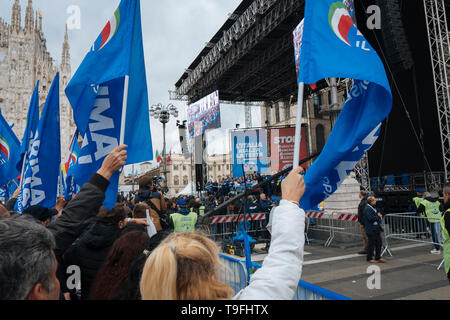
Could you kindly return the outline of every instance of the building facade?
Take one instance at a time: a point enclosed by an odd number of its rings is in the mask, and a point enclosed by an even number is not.
[[[309,154],[314,154],[322,150],[331,132],[334,123],[348,95],[348,84],[342,81],[338,88],[338,105],[334,111],[330,111],[331,101],[331,90],[328,88],[316,91],[305,99],[305,103],[303,107],[302,118],[302,125],[306,126],[307,132],[306,140]],[[280,126],[291,126],[295,127],[296,123],[297,104],[293,104],[289,101],[277,101],[275,102],[266,102],[261,107],[261,122],[262,126],[268,128]]]
[[[173,196],[184,190],[193,180],[195,184],[195,166],[191,161],[191,159],[185,159],[184,155],[180,154],[172,154],[170,158],[172,160],[167,163],[167,184],[169,191],[169,196]],[[232,171],[231,154],[225,155],[212,155],[208,156],[207,164],[208,170],[208,180],[220,182],[222,180],[232,176]],[[140,177],[144,176],[159,177],[163,176],[163,166],[162,162],[157,168],[151,168],[151,164],[149,162],[141,164],[141,175],[127,177],[121,176],[120,185],[129,185],[136,184]]]
[[[34,12],[32,0],[28,0],[28,4],[26,8],[24,25],[22,25],[21,5],[18,0],[15,0],[12,9],[11,21],[8,23],[0,17],[0,108],[4,117],[10,125],[14,125],[13,130],[17,136],[21,140],[26,126],[28,109],[32,94],[38,79],[40,83],[39,90],[39,98],[40,112],[42,110],[53,80],[58,71],[60,75],[60,110],[61,132],[61,153],[63,160],[67,155],[71,140],[76,128],[73,119],[73,112],[68,100],[65,95],[64,91],[71,78],[70,49],[68,39],[67,26],[64,38],[60,63],[56,62],[50,55],[47,49],[47,41],[42,29],[43,17],[42,12]]]

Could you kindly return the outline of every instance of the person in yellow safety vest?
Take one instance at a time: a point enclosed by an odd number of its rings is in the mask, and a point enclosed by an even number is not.
[[[194,211],[190,211],[187,206],[187,201],[181,198],[177,203],[178,212],[170,215],[170,225],[173,229],[175,233],[191,233],[195,232],[198,227],[198,214]]]
[[[202,202],[201,198],[197,198],[195,201],[198,207],[197,210],[197,214],[198,212],[199,216],[203,216],[206,212],[204,211],[206,211],[205,207]]]
[[[443,215],[441,219],[441,223],[443,242],[443,247],[444,263],[445,271],[447,275],[450,284],[450,235],[449,237],[450,229],[450,185],[446,185],[443,191],[444,200],[443,209]]]
[[[420,239],[424,236],[426,237],[427,224],[425,219],[416,219],[417,221],[412,226],[412,231],[417,234],[416,235],[416,239]],[[418,209],[420,205],[423,200],[423,189],[417,189],[416,192],[416,197],[412,198],[412,202],[408,208],[408,212],[417,212]],[[423,218],[425,214],[421,215],[418,214],[419,217]]]
[[[433,254],[440,254],[440,247],[441,249],[440,240],[440,223],[441,217],[440,208],[441,204],[440,204],[438,195],[432,195],[428,192],[426,192],[422,201],[417,210],[417,214],[421,215],[425,215],[427,218],[429,227],[431,231],[434,248],[431,252]]]
[[[416,207],[412,210],[416,211],[420,205],[423,199],[424,199],[423,194],[423,189],[417,189],[416,192],[416,197],[413,198],[413,203],[415,206]]]

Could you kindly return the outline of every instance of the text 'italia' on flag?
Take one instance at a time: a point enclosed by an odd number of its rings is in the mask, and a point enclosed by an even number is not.
[[[19,160],[20,150],[20,143],[17,137],[7,122],[4,118],[0,109],[0,186],[8,186],[11,182],[16,181],[17,177],[20,175],[20,171],[16,167],[17,161]]]
[[[22,212],[29,207],[37,205],[49,208],[54,207],[58,191],[58,180],[60,169],[61,156],[60,137],[59,73],[57,73],[48,94],[37,129],[31,143],[31,147],[27,157],[22,186],[16,206],[16,211]]]
[[[127,165],[153,160],[153,151],[150,127],[147,84],[142,35],[140,0],[122,0],[119,6],[105,26],[87,54],[66,89],[66,94],[73,108],[75,122],[80,133],[83,138],[83,143],[74,176],[77,183],[82,184],[77,178],[83,176],[88,180],[100,167],[105,157],[123,142],[127,147]],[[110,208],[115,204],[118,185],[113,176],[105,205]]]
[[[392,110],[392,94],[383,64],[376,52],[355,25],[343,1],[329,0],[307,0],[306,4],[302,40],[300,51],[299,83],[312,84],[326,78],[349,78],[355,80],[354,85],[323,150],[319,157],[308,170],[305,176],[306,191],[300,203],[301,207],[306,210],[316,210],[317,205],[334,193],[360,160],[376,141],[379,135],[382,123]]]

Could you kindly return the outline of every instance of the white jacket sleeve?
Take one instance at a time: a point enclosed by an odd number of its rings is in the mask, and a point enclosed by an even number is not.
[[[294,296],[301,277],[303,260],[305,236],[304,237],[305,221],[305,212],[294,204],[288,201],[282,200],[279,207],[275,209],[271,217],[272,223],[272,239],[268,255],[264,261],[262,267],[251,278],[250,284],[233,298],[235,300],[292,300]]]

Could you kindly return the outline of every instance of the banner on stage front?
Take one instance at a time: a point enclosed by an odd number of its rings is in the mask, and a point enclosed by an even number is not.
[[[267,131],[263,129],[254,130],[236,131],[231,134],[231,139],[233,148],[233,177],[243,177],[244,172],[248,174],[254,173],[263,174],[268,174],[270,171],[267,143]]]
[[[294,158],[295,138],[295,128],[288,128],[274,129],[270,130],[271,166],[272,174],[277,173],[291,166],[293,162]],[[302,136],[300,152],[300,159],[306,158],[307,156],[306,129],[303,125],[301,137]],[[307,163],[302,167],[307,168]]]
[[[190,137],[196,137],[202,134],[209,129],[217,129],[221,128],[220,102],[219,101],[219,90],[202,99],[193,104],[189,106],[187,110],[188,124],[188,128]]]

